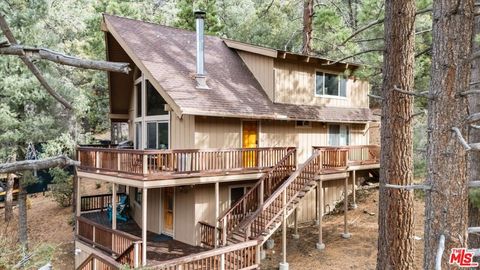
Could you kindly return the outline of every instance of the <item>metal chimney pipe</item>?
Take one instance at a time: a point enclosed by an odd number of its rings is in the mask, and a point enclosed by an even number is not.
[[[196,76],[197,88],[202,89],[210,89],[206,83],[206,78],[204,68],[204,21],[206,13],[200,10],[194,12],[196,23]]]

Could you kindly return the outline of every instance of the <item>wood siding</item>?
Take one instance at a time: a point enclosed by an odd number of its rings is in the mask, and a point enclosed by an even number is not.
[[[240,119],[234,118],[225,118],[207,117],[195,116],[195,148],[201,149],[204,148],[234,148],[241,147],[240,132],[241,134],[241,123]]]
[[[274,62],[273,58],[261,55],[243,51],[237,51],[239,55],[262,87],[270,99],[270,100],[274,100]]]
[[[347,82],[347,98],[339,97],[330,98],[328,97],[320,97],[315,95],[315,73],[317,69],[328,72],[324,66],[317,66],[306,63],[281,60],[278,59],[274,61],[275,75],[275,102],[303,105],[313,105],[337,107],[364,108],[368,108],[369,104],[368,96],[369,84],[365,81],[356,80],[351,77]]]
[[[154,189],[148,189],[147,199],[147,230],[156,233],[161,233],[161,221],[160,217],[161,211],[161,188],[156,188]],[[142,227],[142,214],[141,205],[135,201],[135,188],[131,187],[129,189],[130,213],[132,217],[138,225],[140,227]]]
[[[175,201],[174,224],[174,239],[192,245],[197,245],[195,229],[197,225],[195,218],[195,189],[201,185],[192,188],[188,186],[182,187],[177,187],[175,190]]]
[[[170,113],[170,149],[190,149],[195,148],[195,116],[189,115],[184,115],[181,119],[177,117],[174,113]]]

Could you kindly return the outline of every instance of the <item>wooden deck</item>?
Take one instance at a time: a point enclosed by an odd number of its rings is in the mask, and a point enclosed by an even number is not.
[[[209,249],[196,246],[192,246],[172,239],[172,237],[166,235],[158,234],[148,231],[147,234],[147,265],[158,265],[160,262],[174,259],[209,250]],[[121,231],[140,238],[141,236],[141,228],[131,219],[126,222],[117,221],[117,230]],[[82,216],[95,223],[106,227],[111,228],[111,223],[108,219],[106,211],[101,212],[97,211],[98,212],[83,213]]]

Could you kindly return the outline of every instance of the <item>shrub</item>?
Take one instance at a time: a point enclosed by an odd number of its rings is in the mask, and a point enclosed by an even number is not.
[[[53,179],[51,187],[53,196],[55,200],[59,205],[63,207],[67,207],[72,204],[73,190],[73,176],[66,171],[62,169],[58,168],[53,168],[48,171],[53,177]]]

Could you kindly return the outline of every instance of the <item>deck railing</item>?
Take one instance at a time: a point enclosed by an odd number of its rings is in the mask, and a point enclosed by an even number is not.
[[[179,174],[202,173],[228,172],[255,169],[263,169],[272,167],[285,156],[289,149],[288,147],[252,148],[212,149],[163,150],[141,150],[121,149],[90,147],[78,147],[78,158],[81,163],[80,169],[97,171],[114,172],[137,175],[164,174]]]
[[[75,269],[80,270],[115,270],[122,269],[122,264],[116,261],[112,258],[100,253],[91,253],[88,258]]]
[[[254,240],[207,251],[162,262],[159,265],[151,266],[151,269],[164,270],[206,269],[211,270],[238,270],[257,269],[259,266],[258,241]]]
[[[124,232],[112,229],[94,222],[83,217],[77,217],[77,238],[91,245],[115,256],[120,263],[130,265],[132,268],[141,265],[141,257],[142,239]]]
[[[323,157],[323,161],[325,168],[330,168],[343,167],[349,165],[358,165],[379,163],[380,153],[380,146],[376,145],[351,145],[347,146],[314,146],[313,149],[320,149],[324,150]]]
[[[220,228],[216,228],[215,226],[202,221],[199,221],[200,229],[200,240],[203,245],[210,247],[216,247],[216,245],[215,240],[219,241],[221,234],[221,230]]]
[[[276,190],[276,188],[294,172],[296,167],[296,148],[291,148],[283,158],[263,176],[257,181],[255,185],[248,190],[234,205],[219,218],[219,223],[222,227],[223,231],[222,240],[222,244],[226,244],[226,235],[230,234],[242,220],[250,214],[257,210],[260,205]]]
[[[106,209],[107,209],[108,205],[112,205],[112,194],[101,194],[99,195],[94,195],[82,196],[81,198],[80,207],[82,212],[87,211],[94,211],[98,210],[102,211]],[[120,199],[120,196],[125,195],[124,193],[117,193],[117,203]]]

